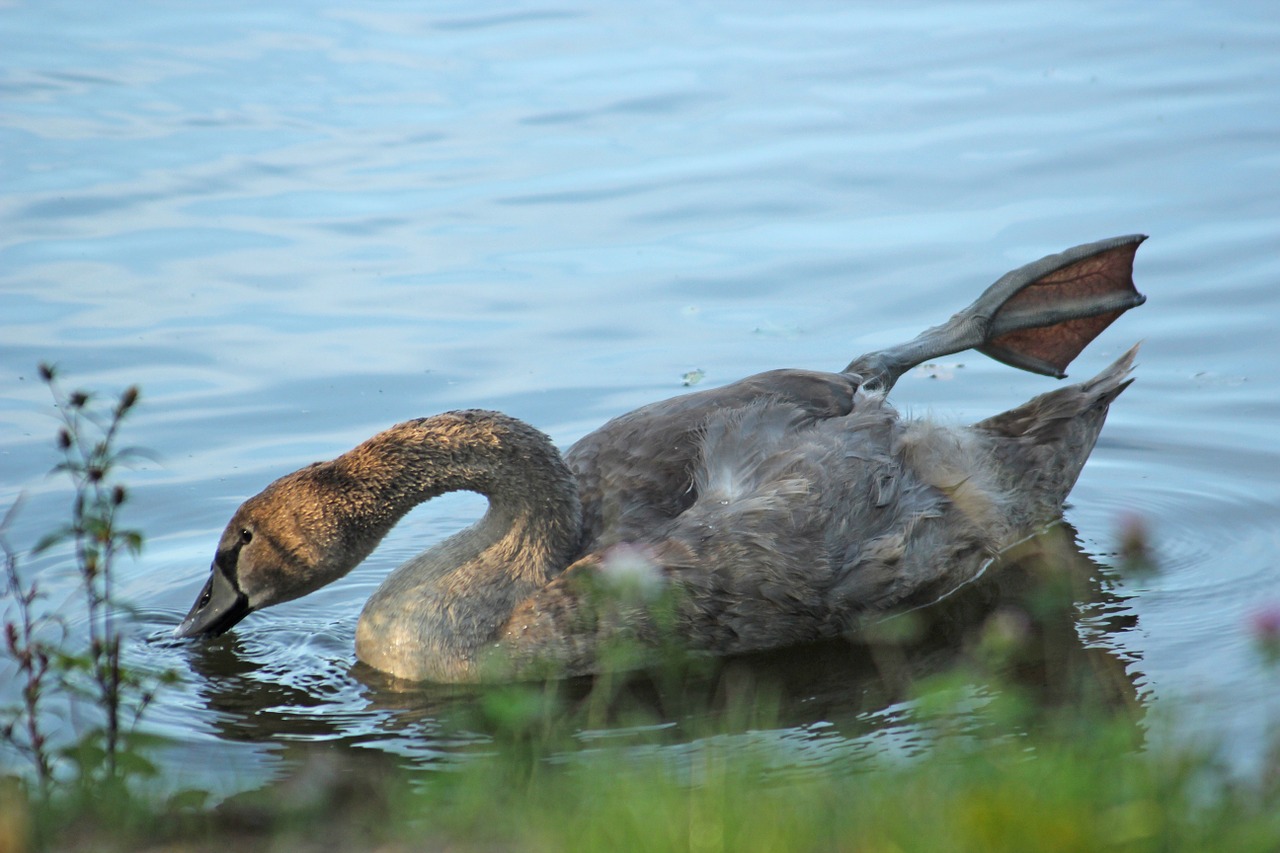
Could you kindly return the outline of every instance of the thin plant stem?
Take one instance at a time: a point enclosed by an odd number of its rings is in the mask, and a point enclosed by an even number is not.
[[[21,692],[22,706],[17,720],[5,724],[4,734],[7,741],[30,759],[35,768],[39,787],[42,792],[48,792],[52,779],[52,761],[47,747],[48,739],[41,727],[41,704],[50,664],[49,647],[39,636],[42,619],[35,614],[34,604],[40,596],[37,584],[24,585],[19,570],[19,559],[4,534],[21,503],[19,499],[0,522],[0,550],[4,557],[3,594],[15,603],[18,621],[5,623],[6,650],[18,665],[19,674],[26,679]],[[25,739],[15,733],[21,721]]]
[[[58,386],[54,369],[42,365],[41,372],[52,393],[63,423],[58,440],[65,461],[58,467],[69,475],[75,488],[71,524],[65,533],[71,541],[86,601],[89,647],[88,675],[97,704],[104,715],[103,736],[106,767],[110,778],[117,775],[127,674],[121,663],[121,640],[115,618],[113,569],[122,544],[135,551],[142,539],[135,533],[117,528],[117,511],[126,499],[123,487],[111,483],[111,474],[124,453],[114,448],[123,419],[139,398],[135,387],[125,390],[107,416],[99,417],[91,408],[92,396],[82,391],[64,394]],[[143,689],[133,709],[135,722],[152,695]],[[95,429],[101,436],[94,442],[88,434]]]

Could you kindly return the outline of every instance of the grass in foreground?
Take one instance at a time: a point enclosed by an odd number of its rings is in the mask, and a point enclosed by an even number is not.
[[[972,730],[972,725],[1004,725],[996,719],[971,719],[963,732],[925,723],[936,740],[919,754],[836,759],[820,767],[785,768],[781,754],[749,744],[745,736],[708,737],[685,745],[630,744],[626,747],[541,752],[541,746],[507,741],[446,771],[411,774],[393,766],[392,758],[324,748],[311,749],[289,778],[262,791],[243,794],[210,809],[184,809],[132,797],[103,801],[80,797],[40,801],[10,782],[0,793],[0,850],[247,850],[252,851],[364,850],[555,851],[1020,851],[1274,851],[1280,843],[1280,793],[1273,782],[1240,783],[1197,750],[1136,751],[1131,721],[1097,719],[1046,724],[1038,734]]]

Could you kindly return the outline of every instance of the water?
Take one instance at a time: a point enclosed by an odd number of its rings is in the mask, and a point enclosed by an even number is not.
[[[704,388],[777,366],[831,368],[943,319],[1007,269],[1076,243],[1139,230],[1153,237],[1138,253],[1136,276],[1150,303],[1120,320],[1075,363],[1073,376],[1088,375],[1143,338],[1138,380],[1118,404],[1066,513],[1111,596],[1098,617],[1077,626],[1084,643],[1108,651],[1150,706],[1192,708],[1177,733],[1214,738],[1246,764],[1280,712],[1276,683],[1253,649],[1249,617],[1280,598],[1280,463],[1272,440],[1280,409],[1274,324],[1280,317],[1280,20],[1269,4],[920,2],[890,6],[714,3],[606,4],[130,4],[42,1],[0,7],[0,506],[27,496],[10,538],[28,544],[66,516],[68,496],[51,469],[55,420],[34,364],[55,360],[76,384],[113,391],[138,382],[145,397],[126,437],[157,456],[130,473],[129,519],[149,535],[143,558],[121,566],[121,592],[141,608],[129,651],[143,666],[176,666],[187,679],[154,708],[150,725],[178,742],[171,771],[206,786],[249,787],[287,759],[291,741],[329,740],[389,750],[428,765],[457,747],[438,720],[465,692],[392,693],[350,665],[358,606],[391,566],[479,516],[481,499],[451,495],[415,512],[366,564],[338,585],[245,621],[228,641],[201,647],[164,640],[203,582],[215,540],[236,504],[285,471],[336,454],[395,421],[455,407],[496,407],[537,424],[565,446],[611,416],[681,391],[681,376],[700,369]],[[892,708],[863,707],[858,664],[832,652],[794,680],[795,714],[770,739],[830,757],[901,737]],[[1043,391],[1050,383],[968,354],[898,384],[899,405],[960,420],[984,417]],[[1130,512],[1151,524],[1162,571],[1133,579],[1110,570],[1119,527]],[[72,566],[63,554],[27,560],[57,607],[74,614]]]

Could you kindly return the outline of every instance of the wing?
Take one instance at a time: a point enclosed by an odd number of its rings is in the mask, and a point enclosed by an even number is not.
[[[645,537],[688,508],[696,498],[694,471],[700,453],[702,432],[711,415],[744,409],[766,398],[794,405],[816,420],[842,416],[852,411],[858,377],[841,374],[798,370],[775,370],[755,375],[724,387],[696,392],[646,406],[614,419],[577,442],[566,454],[566,460],[577,476],[583,508],[584,534],[582,553]]]

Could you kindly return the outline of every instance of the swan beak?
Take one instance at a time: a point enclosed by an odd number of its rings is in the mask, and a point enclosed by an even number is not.
[[[192,608],[181,624],[174,630],[174,636],[180,638],[203,637],[215,637],[228,630],[251,612],[247,597],[215,566],[211,572],[210,578],[201,592]]]

